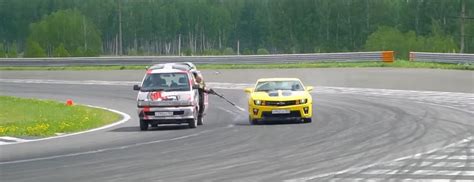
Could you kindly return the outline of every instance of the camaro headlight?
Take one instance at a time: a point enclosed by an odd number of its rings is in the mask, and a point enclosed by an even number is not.
[[[308,99],[301,99],[299,100],[300,104],[306,104]]]
[[[260,100],[254,100],[254,104],[257,105],[261,105],[262,103],[262,101]]]

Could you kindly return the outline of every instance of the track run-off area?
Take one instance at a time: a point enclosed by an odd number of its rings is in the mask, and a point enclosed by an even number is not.
[[[203,125],[191,130],[185,125],[165,125],[146,131],[139,131],[136,109],[136,94],[131,86],[140,82],[145,70],[101,71],[0,71],[0,95],[6,95],[63,101],[71,98],[77,103],[109,108],[132,116],[121,124],[99,130],[76,135],[24,143],[12,141],[0,146],[0,181],[370,181],[473,181],[474,175],[474,71],[415,69],[372,68],[327,68],[322,69],[293,69],[203,70],[204,77],[209,86],[243,108],[247,108],[247,96],[243,88],[252,86],[259,77],[299,77],[306,86],[314,86],[313,97],[313,123],[305,124],[289,122],[260,125],[249,125],[246,112],[241,111],[217,97],[210,96],[210,106]],[[19,140],[30,140],[33,138],[23,138]]]

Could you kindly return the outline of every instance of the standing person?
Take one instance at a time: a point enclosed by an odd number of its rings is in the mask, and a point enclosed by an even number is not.
[[[205,108],[204,99],[205,96],[204,93],[211,94],[215,94],[214,90],[212,89],[207,88],[205,83],[203,79],[202,80],[202,75],[201,75],[196,71],[194,71],[192,72],[195,78],[196,83],[198,84],[199,102],[199,108],[198,121],[198,125],[202,125],[204,112]]]

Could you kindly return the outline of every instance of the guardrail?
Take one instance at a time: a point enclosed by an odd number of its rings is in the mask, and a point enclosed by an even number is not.
[[[244,64],[267,63],[280,63],[303,62],[350,62],[373,61],[393,62],[394,58],[394,54],[393,51],[379,51],[375,52],[358,52],[336,53],[295,54],[254,55],[243,55],[221,56],[134,56],[112,57],[78,57],[56,58],[0,58],[0,66],[60,66],[83,65],[148,65],[160,63],[175,62],[186,62],[216,64]]]
[[[468,54],[448,53],[438,53],[418,52],[410,52],[409,57],[411,62],[412,61],[431,62],[452,63],[463,63],[474,64],[474,54]]]

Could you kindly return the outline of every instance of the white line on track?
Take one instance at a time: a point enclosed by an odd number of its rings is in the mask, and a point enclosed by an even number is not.
[[[236,108],[243,112],[245,112],[247,111],[243,108],[237,105],[235,105]]]
[[[453,156],[451,155],[427,155],[429,156],[424,156],[423,159],[444,159],[451,160],[449,159],[466,160],[474,160],[474,156],[458,155]],[[421,157],[419,156],[417,157],[413,158],[415,159],[420,159]]]
[[[395,161],[397,162],[394,162],[384,165],[384,167],[393,167],[397,168],[402,167],[457,167],[461,168],[467,166],[474,166],[474,162],[465,162],[467,161],[459,162],[447,162],[443,161],[437,162],[425,162],[408,164],[408,166],[405,162],[399,161]]]
[[[354,94],[368,96],[383,96],[381,97],[389,96],[392,98],[398,98],[410,100],[417,102],[427,102],[437,104],[444,106],[449,105],[454,106],[457,108],[463,108],[463,110],[474,114],[474,93],[445,92],[433,91],[396,90],[392,89],[383,89],[361,88],[337,87],[317,86],[313,92],[319,94],[324,93],[335,94],[333,93],[346,94]],[[120,86],[130,86],[134,84],[139,84],[139,82],[129,81],[111,81],[89,80],[77,81],[79,80],[53,80],[31,79],[0,79],[0,83],[16,83],[49,84],[65,84],[88,85],[97,85]],[[249,87],[251,87],[255,84],[245,83],[231,83],[207,82],[207,86],[217,89],[223,89],[240,90]],[[237,109],[241,110],[244,108],[239,108]]]
[[[323,93],[327,92],[331,93],[335,91],[346,93],[372,94],[372,92],[377,92],[377,95],[389,95],[410,94],[414,94],[421,93],[430,96],[443,96],[447,95],[454,96],[462,96],[469,100],[474,100],[474,93],[449,92],[431,91],[404,90],[388,89],[360,88],[344,87],[317,86],[314,91]],[[92,80],[61,80],[39,79],[0,79],[0,83],[25,83],[48,84],[62,84],[85,85],[103,85],[126,86],[131,86],[135,84],[140,84],[140,82],[134,81],[114,81]],[[240,90],[246,88],[255,86],[254,84],[248,83],[234,83],[212,82],[205,82],[210,87],[222,89],[236,89]]]
[[[419,170],[415,171],[412,173],[410,174],[427,175],[435,175],[452,176],[460,176],[458,175],[466,176],[470,176],[474,175],[474,171],[470,171],[461,169],[457,170]]]
[[[90,80],[60,80],[30,79],[0,79],[0,82],[7,83],[23,83],[44,84],[60,84],[81,85],[106,85],[127,86],[135,84],[139,84],[139,82],[127,81],[110,81]]]
[[[386,175],[403,174],[422,175],[434,175],[453,176],[457,176],[461,174],[466,175],[474,175],[474,171],[466,171],[461,169],[459,170],[422,170],[412,171],[408,169],[406,170],[372,170],[361,173],[361,174],[376,175]]]
[[[3,136],[1,137],[0,138],[0,139],[13,141],[17,142],[26,141],[25,139],[18,138],[7,136]]]
[[[314,92],[319,93],[333,93],[358,94],[372,96],[391,96],[404,98],[412,100],[416,102],[446,107],[470,113],[474,113],[472,109],[472,100],[474,100],[474,93],[468,93],[445,92],[429,91],[421,91],[401,90],[383,89],[361,88],[335,87],[327,87],[321,86],[315,88]],[[416,157],[459,145],[466,142],[470,142],[474,137],[470,137],[460,141],[440,148],[433,149],[422,153],[399,158],[391,161],[380,162],[360,167],[350,168],[345,170],[310,176],[301,178],[286,180],[287,181],[305,181],[335,175],[367,169],[374,166],[391,163]],[[105,85],[128,86],[135,84],[139,84],[139,82],[123,81],[106,81],[88,80],[82,81],[60,80],[45,80],[23,79],[0,79],[0,82],[9,83],[34,83],[57,84],[97,85]],[[81,155],[91,153],[95,153],[112,150],[126,148],[138,145],[144,145],[150,143],[150,142],[133,145],[87,152],[63,155],[64,156],[57,156],[19,161],[4,162],[0,164],[26,162],[54,158]],[[227,83],[207,82],[208,86],[219,89],[242,89],[253,86],[253,84],[241,83]],[[152,143],[168,141],[179,139],[183,137],[173,138],[175,139],[154,141]],[[445,102],[457,107],[448,106],[444,104]],[[182,136],[185,138],[193,136],[192,134],[187,136]]]
[[[350,180],[344,179],[337,179],[339,178],[328,180],[331,182],[349,181],[354,182],[384,182],[388,181],[403,182],[473,182],[473,180],[466,180],[454,179],[456,180],[450,179],[408,179],[399,179],[393,180],[387,179],[384,177],[377,177],[369,179],[365,178],[351,178]]]
[[[332,176],[338,175],[346,173],[355,172],[367,169],[379,165],[391,164],[395,162],[401,161],[407,159],[415,158],[419,158],[420,156],[436,152],[442,150],[447,149],[458,146],[463,145],[474,140],[474,136],[472,136],[462,140],[443,147],[437,148],[427,151],[408,156],[403,157],[390,161],[384,161],[371,164],[365,166],[350,168],[344,170],[326,173],[300,178],[284,180],[286,182],[295,182],[306,181]],[[461,111],[469,113],[473,113],[473,111],[461,109],[456,107],[448,106],[439,104],[417,101],[419,103],[439,106]],[[451,156],[452,158],[447,159],[460,159],[464,160],[471,159],[473,156]],[[467,95],[472,96],[472,93]],[[444,160],[445,158],[439,158]],[[373,88],[369,90],[374,90]],[[440,93],[445,93],[444,91]],[[413,92],[415,91],[410,91]],[[448,156],[443,156],[444,157]]]
[[[85,131],[67,134],[56,136],[44,138],[28,140],[18,140],[15,142],[4,142],[0,143],[0,145],[11,145],[16,144],[29,142],[33,142],[47,140],[53,139],[67,137],[82,134],[96,131],[101,130],[108,128],[124,123],[130,119],[130,115],[127,114],[123,112],[108,108],[96,106],[88,105],[85,106],[96,108],[107,110],[118,114],[122,116],[122,119],[117,122],[115,122],[111,124]]]
[[[205,133],[212,131],[213,130],[206,130],[208,131],[203,131],[196,133],[192,134],[164,140],[158,140],[146,142],[138,143],[116,147],[100,149],[96,150],[68,154],[51,156],[46,157],[36,158],[21,160],[12,161],[0,162],[0,165],[11,164],[23,163],[28,162],[33,162],[37,161],[54,159],[58,158],[69,157],[79,156],[89,154],[93,154],[111,151],[118,150],[126,149],[140,146],[165,142],[179,140],[197,136],[202,134]]]
[[[359,171],[373,167],[378,165],[387,164],[391,162],[394,162],[412,158],[421,156],[422,155],[431,153],[461,144],[474,140],[474,136],[462,140],[458,142],[439,148],[437,148],[424,152],[413,155],[402,157],[391,161],[387,161],[379,162],[371,164],[365,166],[350,168],[344,170],[333,172],[315,175],[301,178],[292,179],[284,180],[286,182],[296,182],[313,180],[319,178],[328,177],[350,172]]]
[[[472,93],[449,92],[431,91],[404,90],[388,89],[361,88],[343,87],[339,87],[319,86],[314,89],[317,92],[324,93],[328,92],[331,93],[335,91],[343,93],[351,93],[368,94],[372,94],[372,92],[377,92],[377,95],[389,95],[410,94],[414,94],[421,93],[430,96],[443,96],[447,95],[452,96],[461,96],[468,100],[474,100],[474,94]],[[135,84],[140,84],[140,82],[134,81],[113,81],[91,80],[60,80],[38,79],[0,79],[0,83],[25,83],[48,84],[61,84],[84,85],[103,85],[126,86],[131,86]],[[222,89],[236,89],[240,90],[246,88],[255,86],[254,84],[248,83],[233,83],[211,82],[205,82],[210,87]]]
[[[108,148],[101,149],[83,152],[74,153],[61,155],[52,156],[37,158],[28,159],[12,161],[0,162],[0,165],[9,164],[13,164],[38,161],[47,160],[66,157],[71,157],[85,155],[89,154],[93,154],[111,151],[118,150],[126,149],[140,146],[159,143],[173,141],[189,138],[198,136],[205,133],[211,132],[214,130],[205,130],[207,131],[203,131],[196,133],[169,139],[151,141],[147,142],[138,143],[116,147]],[[236,125],[230,124],[225,127],[227,129],[234,127]],[[49,138],[56,138],[65,136],[64,134],[63,136],[51,137]],[[230,112],[236,114],[235,112],[229,111]],[[90,130],[86,132],[90,132],[92,130]],[[98,128],[93,131],[100,129]],[[73,133],[76,134],[81,134],[79,133]],[[227,109],[219,108],[225,110]],[[129,117],[130,116],[126,115],[128,116],[128,121]],[[45,140],[43,139],[38,139],[41,140]]]
[[[435,152],[453,147],[459,146],[472,141],[474,140],[474,135],[454,143],[448,145],[443,147],[437,148],[427,151],[408,156],[403,157],[390,161],[384,161],[358,167],[350,168],[344,170],[326,173],[311,176],[300,178],[299,178],[284,180],[286,182],[296,182],[313,180],[318,178],[322,178],[341,174],[346,173],[363,170],[366,169],[379,165],[389,164],[395,162],[401,161],[407,159],[413,158],[417,158],[423,155],[433,153]],[[419,103],[439,106],[461,111],[469,113],[473,113],[473,111],[461,109],[456,107],[449,106],[438,104],[425,102],[417,101]],[[471,95],[473,94],[468,94]]]

